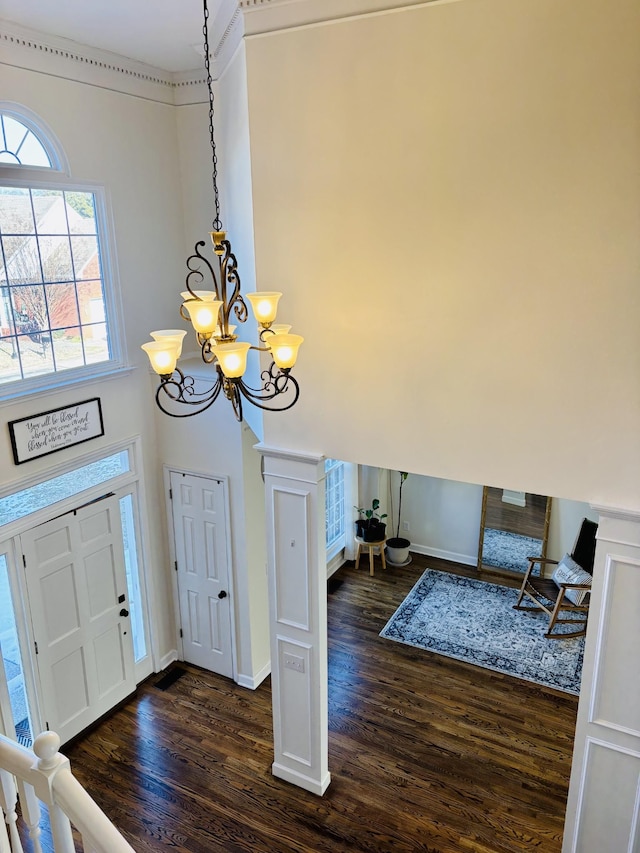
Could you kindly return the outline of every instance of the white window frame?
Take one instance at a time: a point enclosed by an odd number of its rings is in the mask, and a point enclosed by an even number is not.
[[[330,509],[330,501],[336,501],[332,496],[338,484],[330,485],[330,478],[335,477],[339,479],[339,486],[341,490],[342,510],[339,516],[341,521],[339,534],[330,541],[326,541],[326,530],[325,534],[326,560],[328,564],[340,551],[344,549],[346,541],[345,504],[345,463],[339,460],[333,459],[325,459],[325,508],[326,518],[329,519]]]
[[[104,186],[91,182],[78,182],[69,177],[68,166],[63,150],[53,134],[35,114],[20,106],[0,101],[0,111],[10,115],[34,132],[45,148],[56,168],[25,166],[17,164],[0,164],[0,185],[36,189],[50,189],[92,193],[95,200],[96,226],[100,256],[105,312],[105,322],[107,326],[111,356],[109,360],[0,383],[0,401],[5,401],[71,385],[86,383],[130,369],[126,362],[121,294],[116,262],[114,230],[109,199]]]

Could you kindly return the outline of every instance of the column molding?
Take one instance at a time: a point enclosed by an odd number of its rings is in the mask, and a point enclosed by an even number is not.
[[[640,622],[638,610],[640,599],[640,513],[594,505],[600,514],[589,621],[586,642],[563,845],[563,853],[599,853],[603,850],[635,851],[640,849],[640,688],[637,676],[638,660],[640,656]]]
[[[328,767],[328,701],[326,576],[324,530],[324,456],[307,455],[258,444],[255,448],[262,454],[266,505],[267,547],[274,744],[273,775],[321,796],[331,782]]]

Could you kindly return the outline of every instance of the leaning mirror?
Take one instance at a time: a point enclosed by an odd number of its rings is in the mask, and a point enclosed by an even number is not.
[[[478,554],[478,570],[522,574],[527,570],[529,556],[546,556],[552,497],[485,486],[483,492]]]

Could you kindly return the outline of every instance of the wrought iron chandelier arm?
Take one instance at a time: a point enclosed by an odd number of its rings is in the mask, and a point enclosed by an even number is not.
[[[198,298],[195,294],[193,284],[198,285],[204,281],[204,275],[201,268],[200,262],[205,265],[209,271],[213,284],[213,288],[216,293],[216,298],[220,299],[220,290],[217,277],[214,268],[206,257],[200,253],[199,249],[207,244],[203,241],[198,241],[195,245],[193,254],[188,257],[186,263],[189,271],[185,280],[185,284],[188,291],[193,295],[194,299]],[[182,317],[188,321],[188,317]]]
[[[167,329],[151,333],[154,340],[143,345],[155,372],[160,374],[160,382],[155,395],[157,404],[162,411],[171,417],[188,417],[203,411],[213,404],[222,391],[232,405],[236,418],[242,420],[243,398],[262,410],[283,411],[292,407],[299,399],[299,385],[287,368],[278,368],[274,361],[261,374],[262,387],[255,389],[245,384],[240,377],[246,366],[247,349],[252,349],[261,353],[270,351],[266,336],[277,334],[270,326],[274,320],[279,293],[266,292],[262,294],[263,299],[268,297],[266,311],[256,309],[256,318],[261,328],[259,346],[239,341],[228,323],[232,314],[243,324],[248,318],[247,304],[241,294],[241,284],[236,257],[222,228],[217,180],[217,158],[214,134],[214,105],[208,32],[209,13],[207,0],[202,0],[204,12],[203,36],[209,107],[209,130],[212,158],[212,179],[215,213],[211,235],[218,266],[218,271],[201,252],[205,245],[205,241],[198,241],[187,261],[188,272],[185,281],[188,294],[180,308],[180,317],[193,326],[204,363],[212,366],[216,373],[216,379],[204,393],[196,392],[194,377],[187,376],[177,367],[170,373],[182,351],[183,330]],[[298,348],[303,340],[300,336],[282,334],[279,362],[294,365]],[[207,268],[215,291],[215,305],[207,307],[211,294],[201,292],[198,286],[204,282]],[[175,411],[185,405],[188,410],[182,413]],[[290,356],[282,355],[290,344]],[[224,375],[221,364],[225,365],[229,377]]]
[[[245,322],[248,317],[248,310],[240,291],[241,285],[236,256],[232,251],[230,241],[223,238],[219,243],[214,243],[220,258],[221,293],[224,304],[223,309],[223,321],[227,326],[232,308],[239,322]],[[227,284],[234,288],[231,294],[227,299]]]
[[[285,411],[293,407],[298,400],[300,391],[299,385],[293,376],[287,377],[286,390],[293,389],[293,398],[288,402],[284,400],[278,405],[266,405],[283,393],[285,389],[273,390],[264,396],[250,388],[243,383],[239,383],[238,387],[242,395],[254,405],[258,408],[268,411]]]
[[[195,387],[195,380],[191,377],[184,374],[177,366],[174,373],[167,377],[161,377],[161,381],[156,391],[155,397],[157,405],[166,414],[172,417],[181,418],[195,415],[204,411],[214,403],[222,390],[223,382],[219,372],[214,384],[206,392],[196,392]],[[173,403],[192,407],[188,412],[177,412],[165,405],[165,397]],[[177,373],[178,379],[174,378]]]
[[[261,374],[263,385],[261,389],[252,388],[241,381],[237,384],[243,396],[253,404],[262,409],[272,411],[284,411],[292,407],[297,402],[300,392],[299,385],[295,377],[290,374],[288,370],[279,370],[273,361],[268,370],[264,370]],[[265,405],[285,393],[289,394],[287,401],[283,400],[280,405]]]

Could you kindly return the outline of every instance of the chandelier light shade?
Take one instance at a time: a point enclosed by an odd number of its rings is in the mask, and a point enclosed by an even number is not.
[[[242,295],[237,260],[222,228],[217,180],[217,160],[213,121],[213,94],[209,52],[207,0],[203,0],[204,22],[203,29],[205,62],[209,103],[209,128],[213,167],[212,177],[215,211],[211,236],[215,260],[213,264],[201,251],[206,242],[198,241],[187,261],[186,290],[181,293],[180,317],[192,325],[204,364],[211,366],[213,377],[202,391],[198,380],[185,374],[177,365],[187,331],[179,329],[164,329],[151,332],[152,341],[141,345],[160,380],[155,397],[160,410],[173,417],[187,417],[207,410],[222,393],[231,403],[237,419],[243,420],[243,400],[263,410],[283,411],[292,407],[299,398],[299,386],[292,372],[303,337],[290,333],[291,325],[275,323],[281,292],[265,291],[246,294],[259,329],[259,345],[237,341],[236,326],[229,323],[231,316],[241,324],[248,320],[247,306]],[[260,372],[260,388],[251,388],[244,380],[250,350],[270,356],[271,364]],[[210,279],[213,290],[197,289]]]

